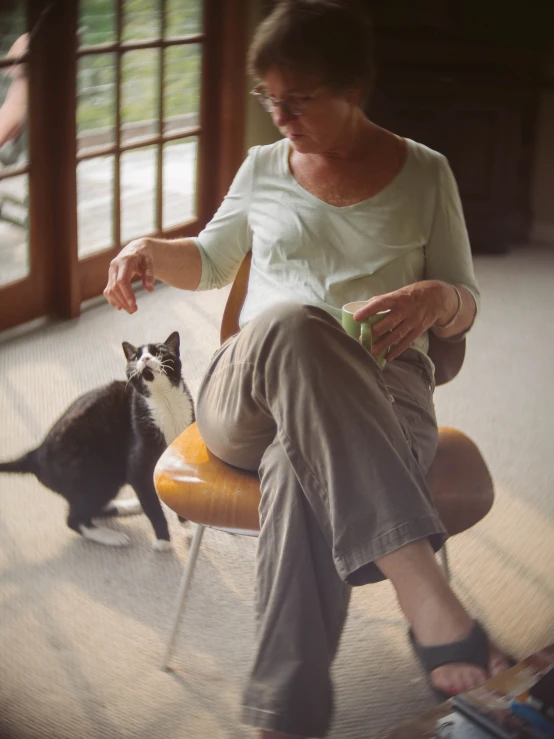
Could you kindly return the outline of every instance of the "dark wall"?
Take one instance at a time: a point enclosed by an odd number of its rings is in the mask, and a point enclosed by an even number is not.
[[[363,0],[370,11],[377,29],[402,35],[416,33],[427,38],[459,39],[468,42],[497,42],[513,46],[544,47],[552,37],[552,23],[554,19],[554,4],[549,0],[534,1],[525,4],[510,3],[505,0],[414,0]]]
[[[366,0],[374,20],[377,75],[375,93],[367,112],[374,122],[438,150],[447,155],[457,179],[474,251],[503,252],[511,245],[526,243],[531,227],[531,185],[536,144],[537,114],[545,57],[553,39],[554,2],[530,3],[525,10],[492,0],[418,0]]]

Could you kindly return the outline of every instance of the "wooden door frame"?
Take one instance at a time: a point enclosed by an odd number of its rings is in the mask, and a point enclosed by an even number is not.
[[[43,17],[40,31],[33,40],[29,64],[29,154],[30,161],[29,192],[29,248],[32,267],[39,280],[26,279],[0,289],[0,331],[47,314],[63,318],[79,316],[81,302],[100,293],[105,285],[109,263],[118,250],[113,248],[79,261],[77,250],[77,194],[76,177],[77,155],[76,117],[77,93],[77,41],[78,3],[73,0],[57,0]],[[204,0],[204,45],[201,82],[202,90],[200,117],[202,132],[199,138],[198,202],[201,206],[196,220],[164,232],[164,237],[195,236],[209,220],[217,208],[244,156],[245,109],[243,92],[245,79],[248,5],[244,0]],[[28,28],[34,27],[51,0],[29,0]]]

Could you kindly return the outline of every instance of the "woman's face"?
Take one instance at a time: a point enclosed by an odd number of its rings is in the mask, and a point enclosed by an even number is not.
[[[316,76],[299,74],[273,67],[264,77],[261,86],[272,99],[287,102],[300,102],[303,106],[303,114],[295,116],[288,111],[287,106],[276,106],[272,114],[273,121],[283,135],[289,139],[296,150],[302,153],[331,153],[336,150],[340,150],[347,144],[352,131],[351,125],[354,118],[360,111],[358,103],[360,95],[360,91],[352,90],[340,93],[322,85],[320,79]]]

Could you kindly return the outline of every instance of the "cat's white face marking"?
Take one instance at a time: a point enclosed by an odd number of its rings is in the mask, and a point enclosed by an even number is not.
[[[148,362],[153,359],[153,358],[152,354],[145,349],[142,353],[140,357],[137,361],[137,367],[139,367],[142,369],[146,366],[148,366]]]
[[[159,359],[155,356],[150,353],[147,349],[144,349],[140,357],[136,363],[136,368],[142,373],[145,368],[148,368],[155,372],[161,372],[161,363]]]
[[[161,358],[150,353],[147,349],[143,349],[141,355],[136,361],[136,371],[141,375],[143,380],[147,383],[150,391],[168,393],[174,386],[167,377],[167,373],[164,368],[164,363]]]

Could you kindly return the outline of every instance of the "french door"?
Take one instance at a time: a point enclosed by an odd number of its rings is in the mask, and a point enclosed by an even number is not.
[[[124,243],[143,235],[183,236],[196,234],[212,215],[242,159],[243,135],[245,37],[247,4],[239,0],[79,0],[29,0],[28,4],[17,3],[9,20],[10,28],[0,49],[0,77],[12,84],[14,68],[25,70],[28,87],[28,110],[22,139],[17,139],[20,152],[5,165],[0,158],[0,330],[51,312],[65,318],[79,315],[81,302],[102,292],[110,261]],[[6,53],[27,32],[28,50],[22,57],[6,59]]]

